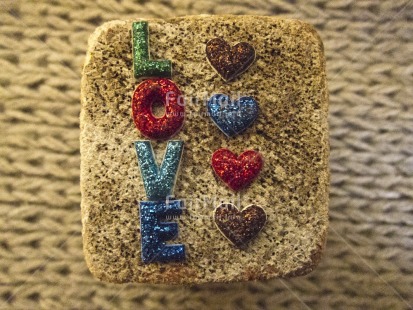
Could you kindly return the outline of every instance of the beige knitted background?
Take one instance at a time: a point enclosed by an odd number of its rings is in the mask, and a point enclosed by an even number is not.
[[[91,309],[319,309],[334,308],[405,309],[413,306],[413,10],[413,1],[395,0],[279,1],[275,0],[229,1],[219,4],[210,0],[141,1],[123,0],[65,0],[33,1],[1,0],[0,15],[0,234],[0,308]],[[79,94],[80,74],[88,37],[95,27],[108,20],[141,17],[165,17],[201,13],[216,13],[282,15],[303,19],[315,25],[325,43],[331,104],[331,222],[326,252],[319,268],[306,277],[287,280],[274,280],[266,282],[186,287],[105,284],[93,279],[86,266],[82,255],[79,179]]]

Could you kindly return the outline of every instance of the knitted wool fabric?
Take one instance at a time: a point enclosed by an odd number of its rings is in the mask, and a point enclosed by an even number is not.
[[[303,309],[338,308],[405,309],[412,305],[413,269],[412,220],[413,204],[412,179],[413,173],[412,96],[412,1],[353,1],[333,0],[288,2],[275,0],[233,1],[222,4],[212,1],[91,1],[13,1],[7,0],[0,3],[0,64],[0,153],[0,308],[27,309],[39,308],[122,309],[138,308],[145,309]],[[307,276],[293,279],[229,284],[199,285],[191,287],[148,285],[118,285],[99,282],[88,272],[82,249],[79,176],[80,170],[79,140],[80,76],[89,35],[103,22],[116,19],[163,18],[201,13],[277,15],[301,19],[315,26],[324,42],[330,98],[331,183],[330,206],[330,221],[326,252],[318,268]]]

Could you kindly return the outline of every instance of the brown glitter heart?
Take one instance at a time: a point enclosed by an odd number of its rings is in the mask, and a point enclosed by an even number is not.
[[[231,47],[223,38],[214,38],[207,42],[206,47],[206,52],[207,58],[211,65],[224,80],[228,81],[233,79],[248,69],[255,59],[255,50],[253,46],[246,42],[241,42]]]
[[[224,236],[237,247],[243,247],[252,239],[256,236],[263,227],[267,218],[265,211],[260,207],[255,205],[251,205],[245,208],[241,212],[232,204],[226,203],[218,206],[214,212],[214,219],[217,226]]]

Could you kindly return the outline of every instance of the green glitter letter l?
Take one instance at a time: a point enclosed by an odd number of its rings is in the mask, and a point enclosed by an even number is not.
[[[138,162],[140,169],[146,194],[149,200],[162,200],[173,194],[173,190],[183,150],[183,141],[177,140],[172,140],[168,142],[164,158],[160,168],[156,163],[151,143],[152,142],[146,140],[144,141],[135,141],[135,147],[137,154]]]
[[[158,77],[171,78],[172,74],[172,65],[170,60],[149,60],[149,37],[148,22],[144,21],[134,22],[132,25],[132,38],[133,59],[134,75],[137,79],[141,78]]]

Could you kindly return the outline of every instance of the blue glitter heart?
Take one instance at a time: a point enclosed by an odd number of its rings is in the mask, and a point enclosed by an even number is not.
[[[242,97],[237,100],[232,102],[228,96],[223,94],[216,94],[211,97],[208,102],[208,111],[210,116],[213,121],[222,132],[229,137],[231,137],[243,131],[253,123],[258,114],[258,103],[251,97]]]

